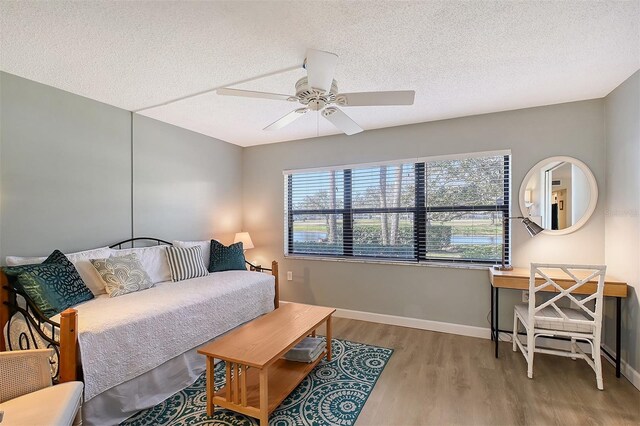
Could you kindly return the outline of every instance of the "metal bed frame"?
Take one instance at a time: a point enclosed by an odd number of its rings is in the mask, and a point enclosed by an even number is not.
[[[48,319],[28,296],[14,285],[15,279],[9,277],[0,270],[0,331],[7,325],[7,345],[0,337],[0,351],[9,350],[24,350],[41,348],[38,342],[37,336],[46,344],[45,348],[51,348],[54,352],[51,360],[52,368],[52,378],[55,383],[59,383],[82,379],[82,371],[77,356],[77,311],[71,307],[60,314],[61,318],[59,323]],[[275,288],[274,309],[279,307],[278,262],[272,261],[272,268],[266,268],[259,265],[255,265],[245,260],[251,271],[262,272],[271,272],[275,279]],[[161,239],[150,237],[138,237],[120,241],[108,247],[122,249],[122,245],[129,244],[134,247],[136,242],[143,241],[152,242],[156,245],[173,245],[172,243]],[[12,321],[16,315],[22,315],[27,326],[27,330],[20,333],[17,338],[17,342],[13,341],[11,334]],[[24,305],[19,298],[25,301]]]

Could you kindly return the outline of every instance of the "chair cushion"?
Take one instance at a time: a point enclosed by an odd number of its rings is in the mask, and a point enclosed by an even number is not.
[[[39,390],[10,400],[0,404],[0,411],[4,411],[2,426],[21,425],[71,425],[81,404],[83,386],[82,382],[68,382]]]
[[[549,330],[585,333],[593,333],[594,327],[594,323],[587,324],[575,322],[559,321],[562,317],[552,306],[547,306],[537,313],[535,320],[535,328]],[[573,320],[593,321],[585,312],[580,309],[566,308],[562,307],[561,310],[567,317]],[[516,304],[515,309],[519,314],[523,321],[524,325],[528,327],[528,304]]]

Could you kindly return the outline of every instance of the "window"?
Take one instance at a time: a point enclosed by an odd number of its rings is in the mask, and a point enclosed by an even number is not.
[[[510,195],[510,152],[500,152],[402,161],[379,164],[285,172],[285,255],[411,262],[460,262],[486,264],[498,263],[501,259],[503,224],[508,225]],[[509,228],[506,234],[505,255],[509,257]]]

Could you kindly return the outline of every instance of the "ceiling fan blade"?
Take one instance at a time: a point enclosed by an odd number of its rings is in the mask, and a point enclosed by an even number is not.
[[[324,51],[312,49],[308,49],[307,52],[304,66],[307,71],[308,83],[310,87],[326,92],[330,90],[332,84],[338,57],[336,54]]]
[[[298,101],[296,97],[291,95],[279,94],[262,92],[243,90],[227,88],[221,88],[216,90],[217,95],[233,96],[268,99],[288,101],[292,101],[293,102]]]
[[[397,105],[413,105],[416,91],[410,90],[407,91],[392,91],[370,92],[363,92],[339,94],[337,101],[341,106],[374,106]]]
[[[363,129],[340,109],[333,107],[328,107],[322,111],[322,115],[336,127],[343,132],[348,135],[352,135],[363,131]]]
[[[299,108],[287,114],[271,124],[262,130],[277,130],[282,128],[286,126],[302,116],[308,112],[308,108]]]

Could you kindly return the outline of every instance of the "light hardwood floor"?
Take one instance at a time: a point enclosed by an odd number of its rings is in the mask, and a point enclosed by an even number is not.
[[[493,357],[493,341],[346,319],[334,318],[333,323],[333,337],[391,348],[394,352],[357,421],[357,425],[526,425],[532,424],[569,425],[605,424],[610,425],[640,425],[640,392],[624,378],[616,379],[614,369],[608,362],[604,362],[604,391],[597,391],[594,373],[584,361],[575,361],[565,358],[536,354],[533,379],[527,379],[525,360],[521,354],[512,352],[510,343],[505,342],[500,345],[500,360]]]

